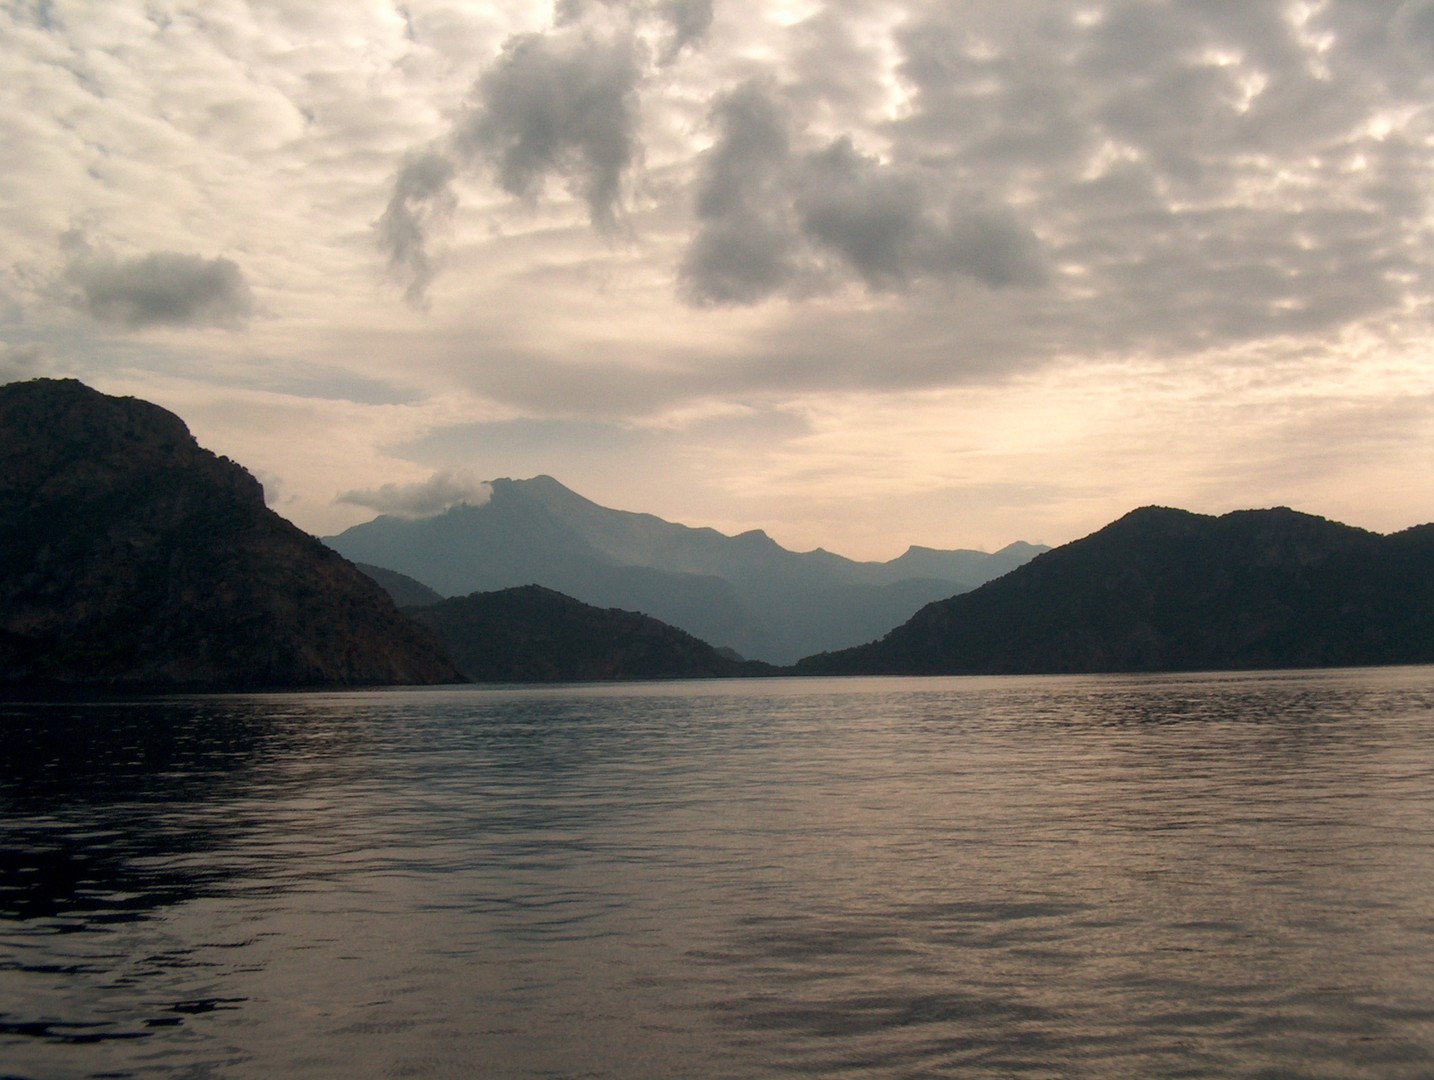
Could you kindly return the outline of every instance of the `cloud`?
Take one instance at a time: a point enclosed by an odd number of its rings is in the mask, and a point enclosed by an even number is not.
[[[948,183],[927,169],[885,163],[858,151],[849,136],[839,137],[823,148],[797,153],[791,147],[791,120],[773,87],[755,79],[718,99],[711,113],[718,138],[704,160],[694,203],[699,226],[679,273],[688,299],[699,305],[751,304],[778,293],[800,295],[818,290],[818,283],[857,279],[872,291],[901,291],[920,281],[971,278],[991,288],[1040,285],[1048,278],[1038,238],[1008,209],[959,192],[941,201]]]
[[[1426,72],[1434,73],[1434,0],[1407,0],[1389,21],[1388,37],[1392,48],[1413,63],[1423,66]]]
[[[1038,239],[1009,210],[954,196],[947,207],[935,208],[931,183],[917,170],[885,165],[856,151],[848,137],[841,137],[824,150],[808,155],[801,164],[795,201],[805,239],[837,256],[841,263],[873,289],[896,289],[923,278],[971,277],[992,288],[1041,284],[1046,278]]]
[[[406,484],[385,484],[375,489],[353,490],[342,493],[335,499],[339,503],[363,507],[393,516],[416,518],[436,515],[456,505],[464,504],[476,506],[483,505],[491,496],[491,485],[460,473],[444,471],[436,473],[426,481]]]
[[[456,206],[452,185],[456,170],[453,162],[436,149],[410,154],[397,173],[388,205],[375,227],[380,248],[387,256],[390,273],[405,286],[405,299],[414,306],[422,306],[436,269],[429,251],[430,235],[434,228],[450,219]]]
[[[65,303],[99,321],[133,329],[155,326],[237,326],[255,313],[255,302],[241,268],[230,259],[161,251],[124,259],[92,246],[80,235],[71,231],[61,239],[67,258],[58,283]]]
[[[671,63],[684,49],[702,42],[711,27],[714,14],[712,0],[659,0],[655,3],[626,0],[556,0],[553,9],[553,21],[556,27],[562,28],[578,24],[593,13],[606,9],[620,11],[631,25],[640,26],[649,21],[659,25],[668,37],[661,51],[661,64]]]
[[[688,299],[699,304],[753,303],[781,289],[794,275],[797,238],[787,193],[790,150],[787,119],[770,88],[753,79],[718,99],[710,112],[718,138],[703,160],[695,201],[699,230],[689,246],[679,275]]]
[[[456,148],[492,169],[503,191],[524,199],[537,197],[548,178],[562,179],[586,204],[592,225],[605,230],[616,226],[625,175],[639,157],[636,89],[641,75],[636,43],[630,33],[616,32],[604,39],[581,27],[568,32],[517,35],[508,40],[498,61],[476,81],[474,110],[453,134]]]
[[[0,383],[15,381],[33,377],[39,374],[46,365],[46,349],[38,343],[26,343],[24,344],[0,344]]]
[[[543,194],[550,179],[560,181],[585,204],[590,223],[602,233],[614,232],[621,218],[627,177],[642,158],[637,90],[645,74],[644,47],[631,27],[599,29],[584,21],[587,5],[565,0],[557,5],[553,31],[510,35],[496,61],[479,76],[471,90],[469,106],[438,144],[409,154],[392,181],[389,203],[375,228],[377,242],[410,305],[422,307],[437,269],[430,249],[434,231],[452,217],[457,204],[453,183],[460,172],[487,171],[506,194],[533,203]],[[687,11],[695,0],[680,0],[671,17],[684,43],[705,30],[700,14]]]
[[[657,11],[668,22],[672,35],[663,54],[663,63],[671,63],[683,49],[697,45],[706,37],[713,21],[714,13],[712,0],[664,0],[658,6]]]
[[[1026,320],[1050,327],[1042,351],[1182,355],[1293,334],[1317,333],[1410,308],[1429,288],[1430,265],[1418,234],[1429,200],[1410,165],[1428,154],[1413,147],[1430,124],[1422,93],[1408,81],[1428,6],[1332,2],[1305,10],[1271,2],[1228,5],[1109,3],[1084,8],[1002,9],[931,4],[895,31],[896,71],[906,95],[901,115],[885,128],[884,154],[893,161],[927,165],[948,188],[1012,194],[1009,204],[1039,237],[1052,285],[1033,301]],[[1007,210],[990,200],[974,218],[951,217],[952,252],[986,253],[966,268],[997,280],[1034,268],[1020,252]]]

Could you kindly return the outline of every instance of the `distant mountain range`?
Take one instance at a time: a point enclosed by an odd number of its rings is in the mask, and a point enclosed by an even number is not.
[[[73,380],[37,380],[0,386],[0,684],[178,689],[222,689],[452,682],[462,679],[430,632],[400,614],[382,589],[345,560],[265,507],[261,487],[242,467],[200,448],[178,417],[146,401],[105,396]]]
[[[784,549],[760,530],[729,537],[710,528],[691,528],[650,515],[607,509],[576,494],[549,476],[525,480],[495,479],[490,500],[480,505],[460,505],[438,516],[415,520],[384,516],[325,540],[338,552],[359,563],[399,572],[448,597],[537,583],[598,607],[644,612],[711,643],[732,648],[745,657],[788,664],[802,656],[868,641],[892,628],[925,603],[968,590],[1023,564],[1045,548],[1018,542],[995,553],[913,547],[890,563],[858,562],[821,550],[801,554]]]
[[[1235,512],[1218,518],[1152,506],[1138,510],[1086,538],[1056,549],[975,591],[926,606],[908,621],[874,643],[804,659],[797,670],[811,674],[1055,673],[1278,668],[1434,662],[1434,524],[1383,536],[1284,508]]]
[[[687,633],[648,616],[621,610],[596,608],[551,590],[532,585],[447,599],[409,613],[436,633],[463,674],[476,682],[534,682],[733,677],[772,674],[774,669],[759,662],[734,659]]]
[[[1026,544],[993,555],[915,549],[888,564],[856,563],[825,552],[791,553],[756,531],[734,537],[598,507],[549,479],[494,482],[491,502],[414,523],[383,518],[345,533],[335,542],[368,563],[364,571],[265,508],[259,484],[237,464],[200,448],[178,417],[144,401],[106,396],[69,379],[0,385],[0,686],[207,690],[453,682],[718,677],[773,673],[710,641],[792,650],[802,639],[850,636],[866,620],[901,624],[868,644],[816,653],[786,670],[801,674],[1053,673],[1261,668],[1434,662],[1434,524],[1383,536],[1283,508],[1212,517],[1153,506],[1135,511],[1087,538],[1038,555]],[[623,601],[596,605],[530,582],[540,576],[591,594],[622,594]],[[656,609],[717,628],[703,636],[652,617]],[[922,605],[925,591],[947,592],[1006,570],[973,590]]]

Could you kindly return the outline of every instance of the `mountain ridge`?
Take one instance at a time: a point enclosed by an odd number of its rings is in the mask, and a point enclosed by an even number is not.
[[[437,635],[462,673],[475,682],[620,681],[650,679],[725,678],[774,674],[768,665],[723,656],[719,650],[689,634],[643,614],[616,609],[600,609],[541,586],[530,585],[445,599],[408,612]]]
[[[1088,536],[1042,554],[1024,566],[971,592],[927,605],[884,637],[864,645],[805,658],[796,667],[805,674],[858,674],[1060,673],[1309,667],[1434,661],[1434,526],[1420,526],[1385,536],[1289,509],[1243,510],[1216,517],[1165,507],[1142,507]]]
[[[1021,563],[1042,549],[1018,542],[997,553],[913,549],[890,563],[862,563],[820,549],[803,553],[788,551],[760,529],[729,536],[709,527],[689,527],[648,514],[604,508],[544,474],[528,480],[495,479],[486,502],[463,504],[419,520],[382,516],[325,540],[348,558],[400,572],[450,597],[538,583],[593,605],[646,612],[715,645],[728,646],[749,657],[783,664],[818,650],[867,640],[899,623],[925,602],[968,589]]]

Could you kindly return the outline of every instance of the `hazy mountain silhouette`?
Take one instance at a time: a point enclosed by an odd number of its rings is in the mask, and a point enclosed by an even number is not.
[[[413,520],[384,516],[326,540],[338,551],[351,559],[397,571],[449,596],[536,583],[597,606],[645,612],[709,642],[734,648],[743,655],[781,663],[815,651],[866,641],[892,627],[928,601],[970,589],[1023,563],[1043,549],[1018,542],[994,554],[914,548],[890,563],[858,562],[821,550],[801,554],[785,550],[760,530],[729,536],[709,528],[691,528],[650,515],[607,509],[578,495],[550,477],[494,480],[490,500],[480,505],[461,505],[435,517]]]
[[[1046,673],[1234,669],[1434,662],[1434,525],[1419,526],[1387,537],[1284,508],[1242,511],[1217,517],[1154,507],[1137,510],[1090,536],[1041,555],[1027,565],[972,592],[926,606],[910,620],[872,644],[807,658],[797,666],[804,673]]]
[[[73,380],[36,380],[0,386],[0,683],[208,688],[431,683],[460,679],[429,632],[400,614],[384,591],[334,552],[266,508],[260,484],[240,466],[200,448],[178,417],[146,401],[105,396]]]
[[[355,563],[356,567],[384,589],[399,608],[420,607],[431,605],[444,599],[443,595],[406,575],[385,568],[363,563]]]
[[[614,609],[598,609],[551,590],[532,585],[450,599],[409,612],[435,632],[464,675],[478,682],[525,682],[687,678],[770,674],[772,669],[758,662],[734,660],[691,635],[645,615]]]

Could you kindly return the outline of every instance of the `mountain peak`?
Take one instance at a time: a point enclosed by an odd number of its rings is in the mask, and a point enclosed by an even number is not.
[[[972,587],[1023,561],[1015,552],[1001,558],[977,552],[933,553],[927,564],[915,568],[909,560],[862,564],[826,552],[798,553],[785,549],[761,528],[734,536],[666,521],[653,515],[605,508],[568,489],[549,475],[525,480],[495,479],[491,502],[475,511],[416,521],[355,526],[328,542],[349,558],[401,572],[451,597],[537,583],[597,606],[642,611],[715,644],[773,662],[789,662],[816,649],[854,644],[889,629],[925,603]]]
[[[541,474],[525,479],[506,479],[490,481],[495,496],[527,500],[549,508],[559,513],[600,507],[547,474]]]

